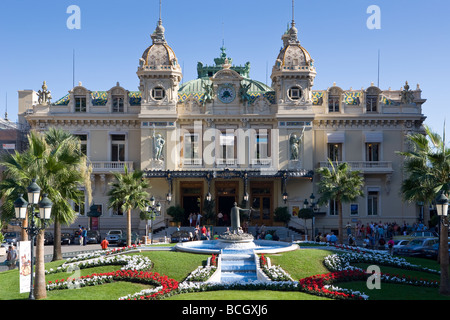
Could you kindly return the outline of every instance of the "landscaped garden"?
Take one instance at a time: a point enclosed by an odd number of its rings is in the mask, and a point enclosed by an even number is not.
[[[239,283],[225,284],[204,282],[214,273],[218,257],[214,255],[202,255],[171,251],[146,251],[136,246],[99,252],[79,256],[75,258],[46,264],[47,300],[145,300],[150,299],[197,300],[306,300],[336,299],[355,300],[438,300],[450,298],[439,294],[439,266],[434,260],[391,256],[385,252],[358,249],[345,246],[323,246],[318,249],[313,249],[306,243],[299,243],[300,250],[276,254],[260,254],[260,266],[272,281],[267,283],[259,282],[244,284]],[[19,294],[19,275],[17,269],[0,273],[0,300],[27,299],[28,293]],[[379,267],[381,274],[377,275],[366,271],[373,265]],[[369,289],[368,283],[379,281],[379,289]]]

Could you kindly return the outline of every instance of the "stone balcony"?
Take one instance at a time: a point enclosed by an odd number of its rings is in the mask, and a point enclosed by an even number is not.
[[[391,161],[341,161],[348,163],[351,169],[352,170],[356,170],[360,171],[365,174],[390,174],[393,172],[392,163]],[[331,168],[329,161],[323,161],[318,163],[320,167],[326,167]],[[335,165],[338,163],[334,162],[332,163]]]
[[[130,172],[134,170],[134,165],[132,161],[91,161],[91,164],[93,169],[92,173],[101,173],[120,172],[124,172],[124,170],[125,164]]]

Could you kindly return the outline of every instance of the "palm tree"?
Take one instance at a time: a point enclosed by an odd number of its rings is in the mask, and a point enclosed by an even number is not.
[[[88,197],[88,203],[91,203],[91,179],[90,181],[91,168],[87,163],[87,159],[85,155],[80,152],[80,142],[78,138],[66,131],[59,129],[50,128],[45,134],[45,140],[51,149],[52,159],[56,160],[58,165],[54,165],[55,163],[48,167],[49,174],[53,175],[52,183],[53,187],[58,190],[61,197],[57,196],[54,200],[52,212],[54,223],[54,244],[53,261],[62,260],[61,241],[61,225],[70,225],[76,218],[76,214],[72,207],[68,201],[72,201],[80,206],[84,202],[85,192]],[[79,187],[84,186],[84,191]]]
[[[143,171],[135,170],[133,172],[129,172],[127,166],[125,165],[123,174],[113,171],[114,181],[110,183],[111,188],[108,192],[109,200],[109,208],[120,208],[127,213],[127,246],[131,246],[131,210],[138,208],[141,210],[145,210],[148,202],[149,194],[145,190],[149,188],[148,183],[144,180],[143,175],[144,175]]]
[[[364,194],[362,189],[364,185],[364,179],[361,175],[361,171],[352,171],[346,162],[335,164],[329,159],[328,160],[331,167],[321,167],[315,171],[321,176],[318,185],[319,189],[318,192],[322,195],[317,202],[321,205],[326,204],[331,200],[335,200],[338,206],[339,236],[339,242],[343,244],[343,222],[342,203],[349,203],[355,201],[359,196],[363,196]]]
[[[5,169],[3,173],[3,178],[0,182],[0,196],[5,200],[2,205],[2,219],[10,219],[14,217],[14,208],[13,204],[19,194],[26,194],[26,188],[35,177],[42,190],[42,194],[47,193],[53,203],[52,220],[61,212],[74,212],[67,200],[78,199],[79,191],[79,184],[83,182],[81,178],[84,173],[81,166],[74,165],[76,156],[71,146],[63,142],[53,148],[46,142],[46,135],[32,131],[28,136],[29,148],[22,153],[6,154],[2,156],[0,163]],[[46,290],[44,260],[44,230],[42,230],[36,238],[36,262],[35,295],[36,299],[46,298]],[[22,239],[28,238],[25,232]]]
[[[450,149],[446,148],[445,143],[445,125],[443,138],[428,127],[424,126],[426,135],[419,133],[412,134],[407,138],[411,143],[411,147],[409,151],[398,153],[406,158],[404,168],[408,176],[402,183],[402,193],[405,200],[410,201],[423,201],[426,203],[432,203],[440,192],[444,192],[448,197],[450,189]],[[443,222],[440,226],[440,234],[445,236],[440,236],[440,252],[439,257],[441,268],[440,293],[450,295],[448,242],[448,226],[446,215]]]

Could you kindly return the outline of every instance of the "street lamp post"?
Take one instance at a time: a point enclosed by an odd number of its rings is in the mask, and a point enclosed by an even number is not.
[[[149,203],[149,206],[146,207],[146,211],[149,215],[150,224],[151,232],[151,244],[153,244],[153,220],[158,216],[160,216],[161,206],[162,205],[158,202],[155,207],[156,199],[152,196]]]
[[[30,289],[29,300],[35,300],[33,283],[34,281],[33,271],[34,267],[34,259],[33,248],[35,239],[39,232],[45,229],[47,224],[51,217],[51,211],[53,203],[48,199],[48,195],[44,193],[42,200],[39,202],[41,188],[36,184],[35,178],[27,189],[29,203],[23,198],[23,194],[20,194],[18,199],[14,202],[15,214],[16,218],[20,221],[21,228],[25,230],[31,239],[31,266]],[[29,220],[29,224],[26,228],[22,226],[22,223],[26,218],[28,214]],[[37,204],[39,208],[38,212],[34,211]],[[36,219],[40,220],[41,224],[36,224]],[[31,210],[28,210],[28,206],[30,206]]]
[[[312,219],[312,241],[315,241],[315,212],[317,209],[318,202],[315,202],[315,197],[313,193],[312,193],[310,197],[310,201],[307,200],[309,199],[305,199],[303,206],[305,209],[309,206],[311,210],[313,216]]]
[[[441,268],[441,275],[440,294],[450,294],[449,274],[448,270],[449,264],[448,241],[448,225],[447,220],[449,201],[442,190],[440,194],[436,199],[436,207],[437,213],[440,219],[439,251],[439,260]]]

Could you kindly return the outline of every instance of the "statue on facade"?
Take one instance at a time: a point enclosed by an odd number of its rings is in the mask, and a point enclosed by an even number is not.
[[[163,150],[165,145],[165,141],[161,134],[157,134],[156,136],[154,131],[153,130],[153,134],[154,152],[154,159],[160,161],[164,160],[163,159]]]
[[[299,150],[300,146],[301,138],[298,138],[296,134],[292,134],[290,138],[290,160],[299,160]]]
[[[250,88],[251,84],[252,83],[245,85],[241,83],[239,92],[240,96],[240,99],[243,104],[247,106],[250,104],[251,98],[250,94],[248,92]]]
[[[203,106],[205,106],[205,105],[213,100],[214,92],[213,86],[214,85],[210,84],[203,83],[203,88],[205,91],[203,99]]]
[[[47,105],[51,103],[52,96],[51,95],[51,91],[47,90],[48,89],[46,83],[46,81],[44,81],[42,86],[42,90],[40,90],[37,92],[38,98],[38,103],[41,105]]]
[[[234,232],[238,233],[241,227],[240,226],[240,211],[252,211],[252,208],[248,209],[243,209],[237,206],[237,204],[235,201],[234,206],[231,210],[231,232]]]
[[[414,94],[410,89],[408,82],[406,81],[404,88],[401,93],[401,102],[404,104],[414,104]]]

